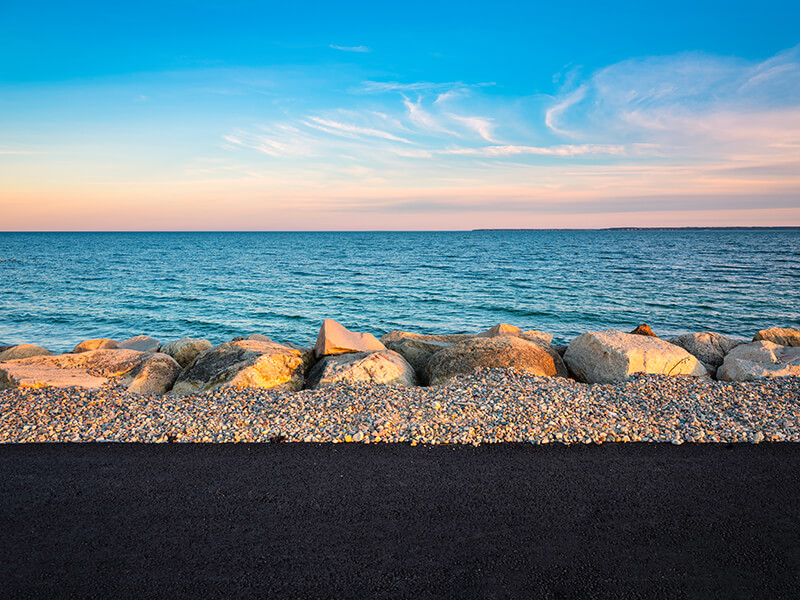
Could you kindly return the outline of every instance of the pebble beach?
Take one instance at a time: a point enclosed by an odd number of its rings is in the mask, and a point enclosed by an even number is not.
[[[114,384],[95,390],[71,388],[24,388],[0,391],[0,443],[39,442],[321,442],[344,443],[476,444],[503,442],[585,444],[616,442],[719,443],[800,441],[800,377],[777,377],[748,382],[722,382],[705,378],[638,374],[626,381],[610,384],[586,384],[563,378],[541,377],[510,369],[479,369],[438,386],[402,388],[376,384],[354,383],[292,393],[263,389],[223,389],[185,396],[136,394]]]

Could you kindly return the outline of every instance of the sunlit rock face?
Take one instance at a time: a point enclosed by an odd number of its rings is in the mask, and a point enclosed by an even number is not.
[[[725,356],[734,348],[742,343],[742,342],[714,332],[705,331],[696,333],[690,333],[671,338],[667,341],[684,349],[698,359],[704,366],[711,376],[716,376],[716,371],[722,364]]]
[[[113,380],[128,386],[130,390],[141,393],[162,394],[169,390],[181,371],[180,365],[167,355],[120,349],[102,349],[73,354],[34,357],[22,360],[0,363],[0,388],[29,387],[70,387],[97,388]]]
[[[207,340],[185,337],[180,339],[160,345],[159,352],[166,354],[172,357],[184,368],[193,362],[198,355],[212,347],[211,342]]]
[[[760,340],[751,343],[739,345],[727,354],[722,365],[717,372],[718,379],[725,381],[746,381],[770,377],[794,375],[800,375],[800,347],[792,347],[778,344],[765,340]]]
[[[314,349],[315,356],[319,357],[328,355],[352,352],[369,352],[385,350],[386,348],[379,340],[369,333],[358,333],[350,331],[334,320],[326,319],[321,326]]]
[[[707,376],[707,371],[697,359],[682,348],[660,339],[644,335],[628,334],[613,330],[600,332],[588,332],[579,336],[572,341],[564,355],[564,360],[578,380],[589,383],[609,383],[626,379],[634,373],[642,373],[674,375]]]
[[[648,324],[644,323],[646,324],[641,324],[637,326],[634,330],[630,332],[630,334],[659,338],[653,331]]]
[[[117,343],[117,348],[133,350],[145,352],[156,352],[160,345],[160,341],[151,337],[143,335],[139,335]]]
[[[797,347],[800,346],[800,329],[786,328],[779,328],[775,327],[759,331],[754,336],[753,341],[766,340],[780,345]]]
[[[440,384],[459,374],[470,374],[478,367],[492,368],[513,367],[539,376],[555,376],[559,374],[553,356],[539,345],[513,336],[499,336],[487,338],[476,337],[456,343],[434,354],[427,363],[424,370],[425,380],[432,385]]]
[[[0,353],[0,362],[5,361],[16,360],[39,356],[43,356],[52,355],[52,352],[42,347],[30,344],[20,344],[9,348]]]
[[[240,340],[219,345],[202,352],[180,375],[173,389],[173,393],[182,394],[206,391],[223,387],[228,388],[273,388],[290,391],[296,391],[302,388],[307,370],[312,360],[311,352],[306,352],[277,343],[252,340]]]
[[[313,389],[323,388],[339,383],[367,382],[395,386],[413,386],[417,384],[416,374],[413,368],[399,353],[389,350],[373,352],[348,353],[326,356],[319,360],[309,373],[306,387]]]
[[[104,349],[117,349],[118,342],[115,340],[102,338],[104,339],[95,339],[85,340],[76,345],[72,352],[75,353],[79,353],[93,350]]]

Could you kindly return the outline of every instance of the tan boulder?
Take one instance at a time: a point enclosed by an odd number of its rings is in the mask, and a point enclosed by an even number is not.
[[[76,345],[72,352],[75,353],[79,353],[93,350],[104,349],[117,349],[118,342],[116,340],[108,339],[91,339],[89,340],[85,340]]]
[[[53,355],[52,352],[42,347],[30,344],[20,344],[9,348],[0,353],[0,362],[14,360],[24,359],[32,357]]]
[[[156,353],[145,353],[132,350],[116,349],[102,349],[73,354],[34,357],[22,360],[0,363],[0,388],[31,387],[75,387],[97,388],[112,381],[117,381],[125,385],[136,383],[134,391],[161,394],[169,390],[180,372],[180,366],[169,356]]]
[[[197,356],[206,350],[210,349],[213,346],[209,340],[185,337],[159,346],[159,352],[169,355],[173,358],[184,368],[191,364]]]
[[[357,333],[351,331],[332,319],[325,319],[319,331],[314,351],[316,357],[334,354],[353,352],[368,352],[385,350],[386,348],[379,340],[369,333]]]
[[[477,334],[435,334],[429,335],[395,330],[384,335],[379,339],[383,344],[387,345],[391,342],[398,342],[405,339],[410,339],[422,341],[441,342],[450,344],[474,338]]]
[[[588,332],[579,336],[572,341],[564,355],[564,360],[578,380],[590,383],[608,383],[624,380],[634,373],[643,373],[677,375],[706,376],[707,372],[697,359],[682,348],[660,339],[644,335],[628,334],[613,330],[600,332]]]
[[[396,386],[413,386],[417,383],[415,370],[399,353],[389,350],[377,351],[379,352],[361,353],[350,353],[326,356],[319,360],[309,373],[306,387],[316,389],[330,386],[339,383],[368,382]]]
[[[765,340],[761,340],[750,343],[739,345],[727,354],[722,365],[717,372],[718,379],[725,381],[746,381],[770,377],[787,376],[800,376],[800,348],[781,345]]]
[[[163,353],[148,353],[148,357],[136,374],[133,380],[128,386],[128,391],[144,394],[163,394],[171,390],[182,369],[180,364],[172,357]]]
[[[537,344],[512,336],[499,336],[487,338],[473,337],[443,349],[432,356],[425,367],[425,377],[431,385],[439,384],[459,374],[470,374],[478,367],[493,368],[511,367],[540,376],[555,376],[559,374],[555,361],[558,356],[553,350],[552,354]]]
[[[685,334],[668,339],[667,341],[684,349],[698,359],[712,376],[716,375],[717,369],[722,365],[725,355],[742,342],[714,332],[704,331],[702,332]]]
[[[800,346],[800,329],[788,328],[771,328],[759,331],[754,336],[753,341],[766,340],[780,345],[797,347]]]
[[[159,341],[151,337],[143,335],[139,335],[117,343],[117,349],[123,349],[134,350],[144,352],[156,352],[160,345]]]
[[[180,375],[173,388],[173,393],[186,394],[221,388],[273,388],[289,391],[296,391],[302,388],[306,372],[312,360],[311,353],[298,350],[278,343],[253,340],[243,340],[221,344],[209,349],[200,354]]]
[[[493,337],[505,335],[519,336],[522,332],[521,328],[505,323],[500,323],[483,332],[476,335],[476,337]]]

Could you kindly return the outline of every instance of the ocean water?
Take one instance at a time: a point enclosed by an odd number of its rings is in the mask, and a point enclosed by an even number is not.
[[[0,344],[36,343],[57,351],[69,350],[80,340],[99,337],[122,339],[144,333],[166,341],[184,336],[203,337],[217,343],[259,332],[279,341],[306,344],[314,340],[322,319],[332,317],[351,329],[380,335],[396,328],[427,333],[476,332],[501,322],[554,333],[555,343],[565,343],[583,331],[612,328],[626,331],[645,321],[661,336],[706,329],[749,339],[756,330],[771,326],[800,327],[800,231],[531,231],[307,233],[0,233]]]

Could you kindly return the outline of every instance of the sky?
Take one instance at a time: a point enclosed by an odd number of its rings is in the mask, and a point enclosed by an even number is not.
[[[456,230],[482,228],[590,228],[636,226],[800,225],[800,5],[796,2],[512,2],[294,3],[174,1],[125,3],[0,0],[0,230]]]

